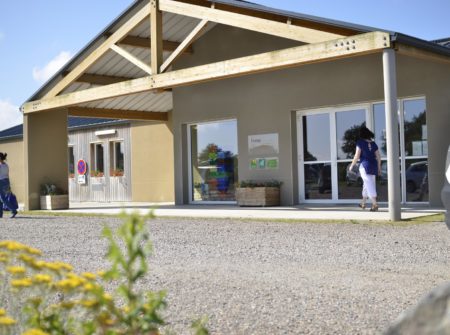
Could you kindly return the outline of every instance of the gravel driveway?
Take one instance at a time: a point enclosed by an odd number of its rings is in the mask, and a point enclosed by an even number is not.
[[[143,284],[150,289],[166,289],[168,293],[167,320],[171,329],[180,334],[189,334],[190,321],[203,315],[209,315],[208,326],[212,334],[376,334],[382,332],[402,311],[411,306],[426,292],[450,279],[450,233],[443,222],[403,226],[393,226],[386,224],[339,224],[295,223],[192,219],[156,219],[149,222],[154,249],[148,281]],[[48,259],[70,262],[78,271],[93,271],[104,268],[103,256],[106,249],[106,241],[100,237],[103,224],[118,225],[119,219],[92,217],[55,217],[34,216],[0,220],[0,239],[14,239],[43,250]]]

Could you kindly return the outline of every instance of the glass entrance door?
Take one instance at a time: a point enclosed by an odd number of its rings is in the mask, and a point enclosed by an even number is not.
[[[235,182],[238,181],[238,168],[237,121],[235,120],[222,121],[190,125],[189,128],[191,162],[190,167],[191,183],[190,187],[191,191],[191,202],[226,202],[235,201]]]
[[[360,127],[366,124],[368,113],[368,108],[364,107],[351,107],[343,109],[331,109],[300,113],[297,120],[299,132],[298,147],[303,149],[299,157],[299,180],[300,200],[307,202],[320,202],[328,200],[345,200],[353,202],[361,197],[361,178],[357,175],[351,175],[347,173],[348,167],[353,157]]]

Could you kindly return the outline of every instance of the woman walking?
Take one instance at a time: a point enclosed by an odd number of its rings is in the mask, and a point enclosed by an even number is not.
[[[377,144],[373,141],[374,133],[369,130],[366,126],[361,126],[359,133],[359,138],[356,144],[356,151],[353,160],[349,166],[349,170],[352,171],[358,160],[360,161],[359,170],[361,177],[363,181],[362,200],[359,205],[362,209],[366,209],[366,202],[369,197],[372,201],[372,205],[369,211],[377,211],[378,209],[376,185],[376,176],[381,174],[381,159]]]
[[[9,167],[5,160],[8,154],[0,152],[0,200],[2,203],[0,207],[0,219],[3,215],[3,203],[11,212],[11,218],[13,218],[17,215],[17,211],[12,205],[9,200],[7,196],[10,191],[9,171]]]

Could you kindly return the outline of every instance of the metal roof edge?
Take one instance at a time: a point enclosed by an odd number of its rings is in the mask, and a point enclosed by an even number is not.
[[[329,19],[322,17],[295,12],[276,8],[241,0],[238,1],[234,0],[208,0],[209,2],[214,3],[218,3],[232,6],[240,8],[248,9],[274,14],[285,16],[291,18],[297,19],[301,19],[322,24],[359,31],[363,32],[381,31],[390,33],[394,33],[385,29],[384,29],[362,25],[339,20]]]
[[[433,41],[428,41],[411,36],[399,33],[394,33],[396,34],[391,35],[391,41],[400,43],[419,48],[424,50],[433,52],[442,55],[450,57],[450,48],[440,45]]]
[[[77,126],[71,126],[67,128],[68,132],[72,131],[102,127],[118,125],[131,124],[131,120],[121,119],[119,120],[113,120],[99,123],[85,124]],[[4,141],[5,140],[15,139],[19,139],[23,138],[23,127],[22,130],[18,133],[13,135],[5,136],[0,136],[0,142]],[[0,131],[0,133],[9,130],[18,126],[22,125],[24,124],[20,124]]]

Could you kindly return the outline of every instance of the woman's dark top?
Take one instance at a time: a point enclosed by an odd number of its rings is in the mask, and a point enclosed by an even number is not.
[[[378,165],[375,153],[378,149],[377,144],[373,141],[367,141],[360,138],[355,145],[361,149],[360,163],[364,168],[367,174],[374,175],[378,175]]]

